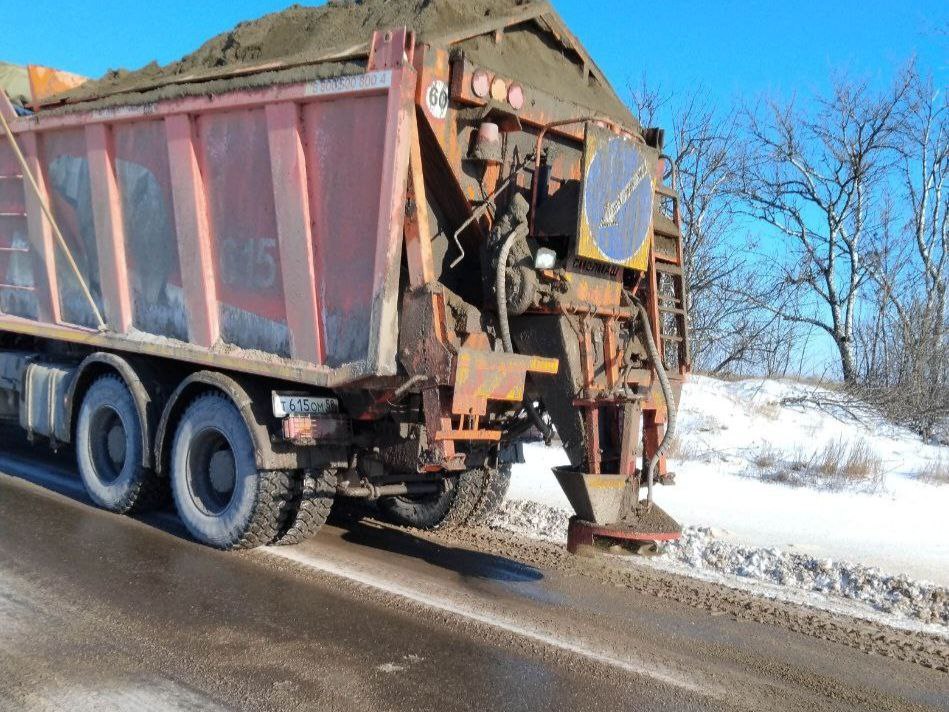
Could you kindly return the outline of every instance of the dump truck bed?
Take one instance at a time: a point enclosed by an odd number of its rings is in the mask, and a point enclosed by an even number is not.
[[[368,376],[396,374],[397,294],[409,149],[416,73],[402,64],[401,48],[390,58],[380,51],[368,71],[361,74],[103,109],[7,119],[38,190],[34,189],[7,137],[0,135],[0,326],[1,330],[175,358],[319,385],[338,386]],[[44,214],[43,203],[50,207],[55,225]]]

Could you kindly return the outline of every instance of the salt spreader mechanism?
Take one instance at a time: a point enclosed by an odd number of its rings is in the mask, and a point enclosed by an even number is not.
[[[171,66],[109,76],[16,108],[0,95],[0,414],[54,445],[75,442],[80,473],[93,502],[118,512],[146,508],[170,488],[180,517],[195,539],[222,548],[295,543],[317,531],[337,498],[371,500],[391,522],[425,529],[484,523],[503,498],[521,442],[530,434],[561,441],[571,463],[554,473],[575,510],[567,546],[574,552],[598,541],[648,543],[676,538],[680,527],[653,502],[654,484],[671,482],[664,457],[689,360],[679,210],[661,129],[641,127],[548,2],[480,0],[438,14],[432,2],[368,0],[289,10],[239,25]]]

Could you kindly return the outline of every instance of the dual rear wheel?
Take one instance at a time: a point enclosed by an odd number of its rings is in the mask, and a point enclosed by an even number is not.
[[[326,471],[294,473],[257,470],[254,444],[241,413],[229,399],[216,392],[208,392],[191,401],[177,425],[170,455],[170,488],[179,516],[191,535],[198,541],[222,549],[242,549],[271,544],[295,544],[314,534],[327,519],[335,492],[335,475]],[[142,464],[144,441],[141,421],[133,398],[123,381],[111,375],[97,379],[85,394],[77,424],[76,442],[79,471],[89,496],[97,505],[115,512],[130,513],[159,505],[168,488],[163,480]]]
[[[419,497],[392,497],[379,501],[379,508],[385,518],[398,525],[431,530],[483,525],[488,522],[503,500],[510,486],[511,474],[510,466],[502,465],[498,468],[474,468],[448,478],[448,486],[443,492]]]
[[[177,425],[169,458],[170,491],[180,518],[194,539],[219,549],[243,549],[272,544],[297,544],[316,533],[327,519],[335,496],[336,475],[329,471],[282,472],[257,469],[255,446],[242,414],[229,398],[212,390],[197,397],[188,405]],[[85,393],[77,423],[76,442],[78,466],[88,495],[99,506],[118,513],[131,513],[159,506],[168,496],[167,482],[143,464],[146,440],[136,402],[122,379],[109,374],[96,380]],[[476,468],[450,477],[444,492],[420,497],[392,497],[379,501],[380,513],[395,524],[425,529],[443,529],[484,524],[499,506],[510,484],[510,468],[503,466],[499,468]]]

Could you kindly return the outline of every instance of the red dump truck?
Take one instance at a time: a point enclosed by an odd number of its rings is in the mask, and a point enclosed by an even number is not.
[[[401,25],[384,15],[345,25],[344,13],[396,12],[400,4],[374,2],[288,10],[208,43],[227,60],[114,76],[30,106],[0,98],[0,417],[17,422],[33,439],[73,445],[84,485],[95,504],[123,514],[159,505],[170,496],[193,538],[221,549],[295,543],[316,532],[340,497],[374,501],[377,513],[401,525],[432,528],[483,523],[503,497],[526,433],[560,438],[572,464],[554,472],[577,512],[569,529],[571,550],[602,537],[650,541],[676,538],[679,527],[652,503],[652,485],[669,479],[662,454],[689,362],[678,209],[661,130],[640,126],[548,3],[493,0],[491,12],[458,10],[448,22],[415,9]],[[275,24],[304,34],[275,58]],[[341,46],[327,46],[326,33],[338,34]],[[302,11],[320,20],[301,25]]]

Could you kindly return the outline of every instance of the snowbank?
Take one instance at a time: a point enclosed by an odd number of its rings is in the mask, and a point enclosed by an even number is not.
[[[949,486],[934,484],[920,477],[933,462],[949,462],[949,449],[925,444],[915,434],[890,424],[875,413],[832,392],[800,384],[769,380],[723,381],[697,375],[684,388],[676,457],[669,466],[677,475],[677,486],[657,489],[657,502],[687,527],[682,541],[651,563],[696,575],[723,577],[724,582],[758,583],[815,594],[828,600],[849,600],[898,618],[949,627]],[[524,450],[528,463],[515,467],[511,490],[495,525],[535,537],[564,541],[570,508],[549,469],[567,461],[563,450],[531,444]],[[840,476],[804,467],[828,451],[858,451],[870,460],[869,471]]]

